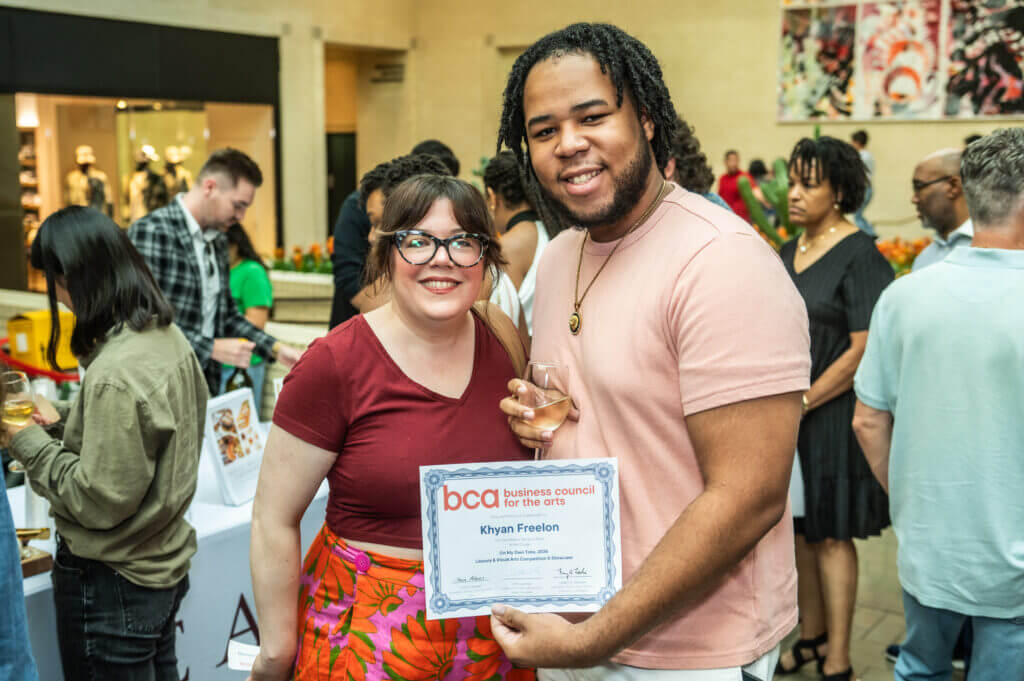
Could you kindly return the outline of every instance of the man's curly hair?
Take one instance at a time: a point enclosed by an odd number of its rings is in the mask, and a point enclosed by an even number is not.
[[[672,156],[676,161],[675,181],[682,187],[694,193],[705,194],[709,192],[714,182],[714,174],[705,153],[701,149],[701,144],[695,134],[694,128],[684,121],[681,117],[677,117],[677,127],[672,143]]]
[[[451,171],[441,160],[434,156],[425,154],[410,154],[379,164],[362,177],[359,187],[359,199],[360,205],[365,211],[367,198],[377,189],[381,190],[385,198],[389,196],[392,190],[405,180],[420,174],[451,176]]]

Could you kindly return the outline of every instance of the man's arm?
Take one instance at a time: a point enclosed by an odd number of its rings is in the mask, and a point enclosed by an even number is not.
[[[350,301],[355,308],[358,309],[360,313],[365,314],[386,304],[390,299],[390,285],[385,285],[369,284],[359,291]]]
[[[587,621],[574,625],[555,614],[526,614],[496,605],[491,625],[496,639],[514,663],[540,667],[571,667],[590,666],[602,662],[720,584],[721,580],[784,516],[800,414],[800,393],[789,393],[720,407],[687,416],[686,424],[705,483],[705,490],[685,509],[623,589]]]
[[[858,400],[856,404],[853,422],[853,429],[873,473],[888,494],[889,489],[888,482],[888,466],[889,462],[894,419],[892,413],[871,407]]]

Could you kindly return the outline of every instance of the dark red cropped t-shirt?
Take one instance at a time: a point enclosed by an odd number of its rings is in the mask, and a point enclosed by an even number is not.
[[[363,317],[357,315],[313,343],[287,376],[273,416],[274,424],[311,445],[339,454],[327,477],[330,490],[327,512],[327,526],[342,538],[410,548],[422,548],[420,512],[419,465],[522,460],[530,456],[510,431],[498,404],[508,394],[507,383],[514,375],[513,365],[502,345],[479,318],[475,317],[475,354],[471,381],[460,399],[442,396],[412,381],[397,367]]]

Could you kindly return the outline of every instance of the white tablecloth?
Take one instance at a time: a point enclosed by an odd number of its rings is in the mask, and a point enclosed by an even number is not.
[[[257,643],[248,620],[256,621],[249,562],[252,502],[233,508],[223,504],[213,468],[204,457],[200,467],[197,493],[190,510],[190,521],[197,531],[198,551],[192,560],[189,591],[178,614],[177,656],[181,681],[244,681],[245,673],[228,670],[225,660],[227,644],[232,637],[243,643]],[[56,635],[55,613],[50,573],[27,578],[24,584],[30,638],[41,681],[63,681],[63,676]],[[320,529],[326,514],[327,487],[324,483],[303,518],[301,526],[304,551]],[[18,487],[7,491],[16,526],[21,527],[24,516],[24,488]],[[32,544],[53,554],[56,545],[51,541]]]

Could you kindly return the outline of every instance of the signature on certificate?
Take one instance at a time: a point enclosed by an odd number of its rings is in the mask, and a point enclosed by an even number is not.
[[[585,576],[589,575],[589,570],[585,567],[574,567],[572,568],[558,568],[558,572],[560,576],[563,576],[568,579],[573,576]]]
[[[486,578],[482,576],[470,576],[466,577],[457,577],[456,580],[457,583],[464,583],[485,582]]]

